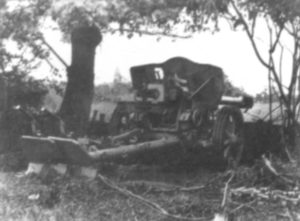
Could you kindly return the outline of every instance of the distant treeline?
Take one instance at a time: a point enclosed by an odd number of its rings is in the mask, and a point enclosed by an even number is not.
[[[21,104],[36,107],[45,106],[49,109],[54,112],[58,110],[64,93],[64,89],[66,85],[66,82],[36,80],[22,73],[2,73],[2,76],[6,78],[8,82],[9,96],[10,106]],[[94,103],[98,103],[104,101],[109,101],[116,102],[122,100],[133,100],[133,91],[131,82],[127,81],[117,72],[112,83],[105,83],[94,86]],[[224,94],[230,96],[237,96],[246,94],[243,89],[233,86],[227,77],[225,79],[225,90]],[[268,101],[268,93],[265,91],[256,96],[257,100],[262,101]]]
[[[99,103],[97,102],[106,101],[113,101],[128,100],[132,100],[133,98],[133,91],[131,82],[125,82],[123,78],[115,76],[113,83],[100,84],[95,87],[94,92],[95,93],[94,102]],[[226,76],[225,79],[225,90],[224,95],[231,96],[237,96],[244,95],[247,93],[241,88],[235,87],[229,80]]]
[[[254,98],[255,98],[255,102],[268,103],[271,101],[272,102],[280,102],[280,100],[279,93],[273,90],[271,93],[271,97],[270,99],[270,94],[268,90],[266,89],[261,92],[256,94]]]
[[[94,89],[94,103],[98,103],[102,101],[112,101],[129,100],[133,99],[133,93],[132,86],[130,82],[121,82],[115,83],[116,82],[109,84],[108,83],[102,84],[97,85]]]

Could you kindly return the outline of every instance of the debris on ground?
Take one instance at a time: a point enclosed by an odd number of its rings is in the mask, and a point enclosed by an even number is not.
[[[250,167],[242,166],[232,170],[222,172],[201,168],[197,170],[187,170],[167,169],[156,166],[144,166],[140,165],[122,166],[113,164],[104,166],[100,169],[95,179],[84,179],[78,176],[72,176],[68,173],[62,175],[52,170],[46,174],[39,176],[32,174],[26,175],[24,170],[20,172],[5,171],[0,173],[0,220],[100,220],[129,220],[222,220],[299,220],[300,216],[300,174],[296,165],[280,161],[279,159],[264,156]]]

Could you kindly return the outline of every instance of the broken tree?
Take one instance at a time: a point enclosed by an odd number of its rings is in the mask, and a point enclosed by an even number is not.
[[[72,48],[72,64],[67,68],[68,80],[67,85],[63,101],[59,113],[64,120],[66,124],[67,131],[73,131],[77,136],[81,136],[85,134],[89,117],[94,91],[94,69],[95,47],[101,42],[102,38],[101,34],[98,28],[93,26],[91,27],[81,27],[77,28],[73,31],[71,36]]]

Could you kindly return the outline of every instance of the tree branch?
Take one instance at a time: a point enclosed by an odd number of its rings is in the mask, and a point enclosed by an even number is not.
[[[187,39],[193,37],[190,35],[181,35],[168,33],[156,31],[142,30],[133,30],[129,28],[124,28],[123,26],[122,31],[122,32],[135,33],[139,34],[143,34],[153,36],[162,36],[174,38]],[[112,28],[110,27],[106,28],[106,30],[103,29],[99,23],[92,14],[92,13],[87,10],[85,10],[86,15],[89,17],[94,24],[96,26],[97,26],[102,33],[112,32],[116,32],[117,31],[121,32],[120,28]]]
[[[275,50],[279,42],[283,28],[284,27],[280,27],[279,31],[275,33],[277,34],[276,35],[274,43],[273,44],[272,33],[272,29],[269,23],[270,22],[267,22],[268,28],[270,32],[270,46],[269,53],[273,53]]]
[[[295,38],[294,37],[295,42],[294,46],[293,59],[292,71],[292,75],[288,91],[289,91],[289,100],[294,101],[295,101],[293,104],[294,105],[292,108],[292,113],[295,114],[296,110],[296,105],[297,101],[294,100],[293,97],[293,96],[295,93],[296,85],[298,73],[299,71],[299,62],[300,58],[299,51],[299,47],[298,40]]]
[[[289,108],[289,100],[286,96],[283,90],[284,85],[282,84],[281,79],[280,79],[275,67],[273,55],[272,57],[272,53],[270,53],[270,62],[271,66],[270,64],[271,69],[270,70],[274,78],[273,80],[274,80],[277,85],[278,88],[281,96],[281,98],[283,101],[286,107]]]
[[[191,192],[201,190],[206,187],[204,186],[206,185],[194,186],[186,187],[180,186],[164,183],[154,182],[143,180],[141,181],[133,181],[125,182],[121,183],[124,184],[126,186],[137,186],[135,185],[145,186],[145,185],[155,189],[154,191],[157,192],[172,192],[176,191],[185,192]]]
[[[161,36],[173,38],[184,39],[188,39],[192,37],[191,35],[182,35],[167,33],[157,31],[141,30],[134,30],[126,28],[122,28],[122,32],[135,33],[139,34],[143,34],[151,36]],[[103,33],[120,31],[120,29],[114,28],[107,28],[107,30],[103,30]]]
[[[46,45],[49,49],[58,59],[67,69],[69,66],[65,61],[56,51],[45,39],[43,36],[40,36],[39,39],[44,43],[42,44]]]
[[[255,53],[257,57],[262,64],[264,66],[269,70],[271,71],[277,84],[281,95],[284,103],[287,107],[289,105],[286,97],[282,87],[280,83],[280,79],[278,78],[277,73],[274,66],[267,63],[262,57],[257,47],[256,43],[252,34],[249,29],[249,27],[245,19],[242,14],[239,10],[235,4],[233,0],[230,1],[235,11],[242,23],[245,29],[247,36],[248,36]]]
[[[262,57],[258,49],[251,32],[250,33],[249,27],[246,22],[245,19],[242,14],[239,10],[235,4],[233,0],[230,1],[234,9],[240,20],[241,20],[244,27],[249,38],[256,55],[259,60],[266,68],[271,69],[271,68],[268,64]]]
[[[281,49],[280,56],[279,60],[280,58],[279,65],[279,77],[282,84],[282,63],[283,59],[284,49],[281,43],[279,42],[280,47]]]
[[[235,174],[236,173],[232,172],[230,177],[226,183],[225,186],[224,190],[223,199],[221,204],[221,208],[222,208],[224,209],[226,204],[229,191],[228,188],[229,190],[229,185],[233,178],[234,178]]]
[[[295,82],[296,80],[298,68],[299,66],[298,61],[299,57],[298,56],[298,52],[299,48],[297,39],[295,39],[294,48],[293,57],[293,61],[292,76],[289,87],[289,92],[293,90],[293,86],[294,86],[296,82]]]
[[[128,197],[131,197],[139,201],[145,205],[150,207],[158,212],[163,215],[173,220],[192,221],[196,221],[209,220],[212,218],[204,217],[185,217],[178,215],[171,214],[166,210],[156,203],[144,198],[129,191],[118,186],[111,181],[107,178],[100,174],[98,174],[98,176],[102,182],[111,188]]]
[[[254,36],[256,23],[257,16],[255,16],[253,20],[251,30],[252,36]]]
[[[286,23],[283,28],[284,28],[285,31],[293,37],[297,39],[300,39],[300,37],[297,32],[293,32],[295,31],[289,29],[286,25]],[[292,25],[293,27],[293,24],[289,24]]]

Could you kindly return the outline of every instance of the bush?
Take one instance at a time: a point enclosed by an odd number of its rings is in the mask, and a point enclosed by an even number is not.
[[[35,107],[36,108],[41,106],[43,101],[44,96],[47,94],[48,90],[43,80],[37,80],[32,77],[28,76],[28,74],[24,72],[17,70],[13,70],[3,74],[7,82],[7,99],[8,109],[16,105]]]

